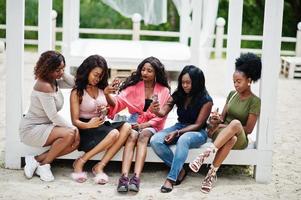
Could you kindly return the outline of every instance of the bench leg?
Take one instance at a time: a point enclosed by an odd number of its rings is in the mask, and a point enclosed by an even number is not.
[[[272,171],[272,165],[268,165],[260,164],[254,167],[254,174],[256,182],[261,183],[269,183],[271,181]]]
[[[6,151],[5,160],[5,168],[12,169],[21,169],[21,157],[16,154],[11,153],[7,153]]]

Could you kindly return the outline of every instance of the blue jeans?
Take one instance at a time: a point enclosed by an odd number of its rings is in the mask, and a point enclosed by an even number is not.
[[[198,148],[207,141],[207,132],[201,128],[199,131],[195,131],[187,132],[176,138],[175,139],[171,144],[167,144],[164,141],[165,136],[169,134],[170,132],[184,128],[189,125],[178,123],[176,124],[159,132],[152,136],[150,143],[152,148],[157,155],[163,160],[166,165],[170,167],[170,170],[167,179],[174,181],[176,181],[179,174],[186,160],[188,155],[189,149],[194,148]],[[175,153],[169,148],[172,143],[176,145]]]

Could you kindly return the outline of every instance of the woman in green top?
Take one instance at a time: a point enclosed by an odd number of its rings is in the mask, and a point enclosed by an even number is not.
[[[213,112],[211,118],[211,124],[218,124],[215,126],[208,128],[208,136],[213,139],[213,143],[189,165],[192,171],[197,172],[206,158],[208,158],[210,154],[214,154],[214,159],[209,171],[203,182],[202,181],[201,191],[205,193],[209,193],[216,179],[216,172],[229,153],[231,149],[245,149],[248,145],[248,139],[247,135],[252,132],[260,113],[260,98],[251,92],[251,83],[260,79],[261,73],[261,59],[254,54],[250,53],[243,54],[236,60],[235,67],[235,71],[233,75],[233,79],[235,90],[230,92],[227,98],[227,100],[221,115],[217,112]]]

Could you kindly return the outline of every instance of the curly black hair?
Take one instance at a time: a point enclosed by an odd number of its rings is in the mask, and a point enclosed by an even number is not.
[[[149,57],[145,59],[144,59],[138,66],[135,72],[132,73],[125,81],[121,86],[119,91],[121,91],[125,89],[130,86],[137,84],[141,79],[141,71],[143,67],[146,63],[148,63],[154,68],[155,72],[156,82],[170,89],[170,87],[168,83],[166,72],[164,66],[160,61],[158,58],[153,57]]]
[[[77,91],[77,94],[81,100],[83,95],[84,91],[89,83],[88,82],[88,78],[90,73],[94,68],[99,67],[103,70],[101,79],[97,85],[98,89],[103,89],[108,86],[108,78],[109,76],[107,63],[105,59],[101,56],[97,55],[91,55],[83,61],[83,62],[78,68],[76,72],[76,76],[74,89],[78,90]]]
[[[38,78],[50,83],[54,80],[53,79],[50,75],[59,68],[62,62],[66,65],[64,56],[60,53],[56,51],[46,51],[41,54],[34,68],[34,71],[35,79],[39,79]]]
[[[204,74],[202,70],[193,65],[188,65],[183,68],[178,78],[178,84],[177,88],[173,94],[172,95],[174,102],[178,107],[184,105],[187,96],[188,97],[192,97],[191,104],[194,104],[196,99],[205,95],[208,94],[208,93],[205,86],[205,79]],[[192,86],[191,90],[189,94],[186,94],[182,86],[182,77],[186,74],[188,74],[192,82]]]
[[[244,73],[246,77],[251,79],[254,83],[255,82],[260,79],[262,67],[261,58],[256,55],[252,53],[248,53],[244,54],[240,54],[242,55],[240,57],[236,59],[235,66],[235,70],[239,71]]]

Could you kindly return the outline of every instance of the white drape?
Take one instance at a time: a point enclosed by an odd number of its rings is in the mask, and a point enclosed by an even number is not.
[[[117,11],[122,15],[126,17],[132,17],[134,13],[139,13],[144,21],[145,24],[154,24],[156,25],[161,23],[165,23],[167,20],[167,0],[102,0],[103,2]]]

